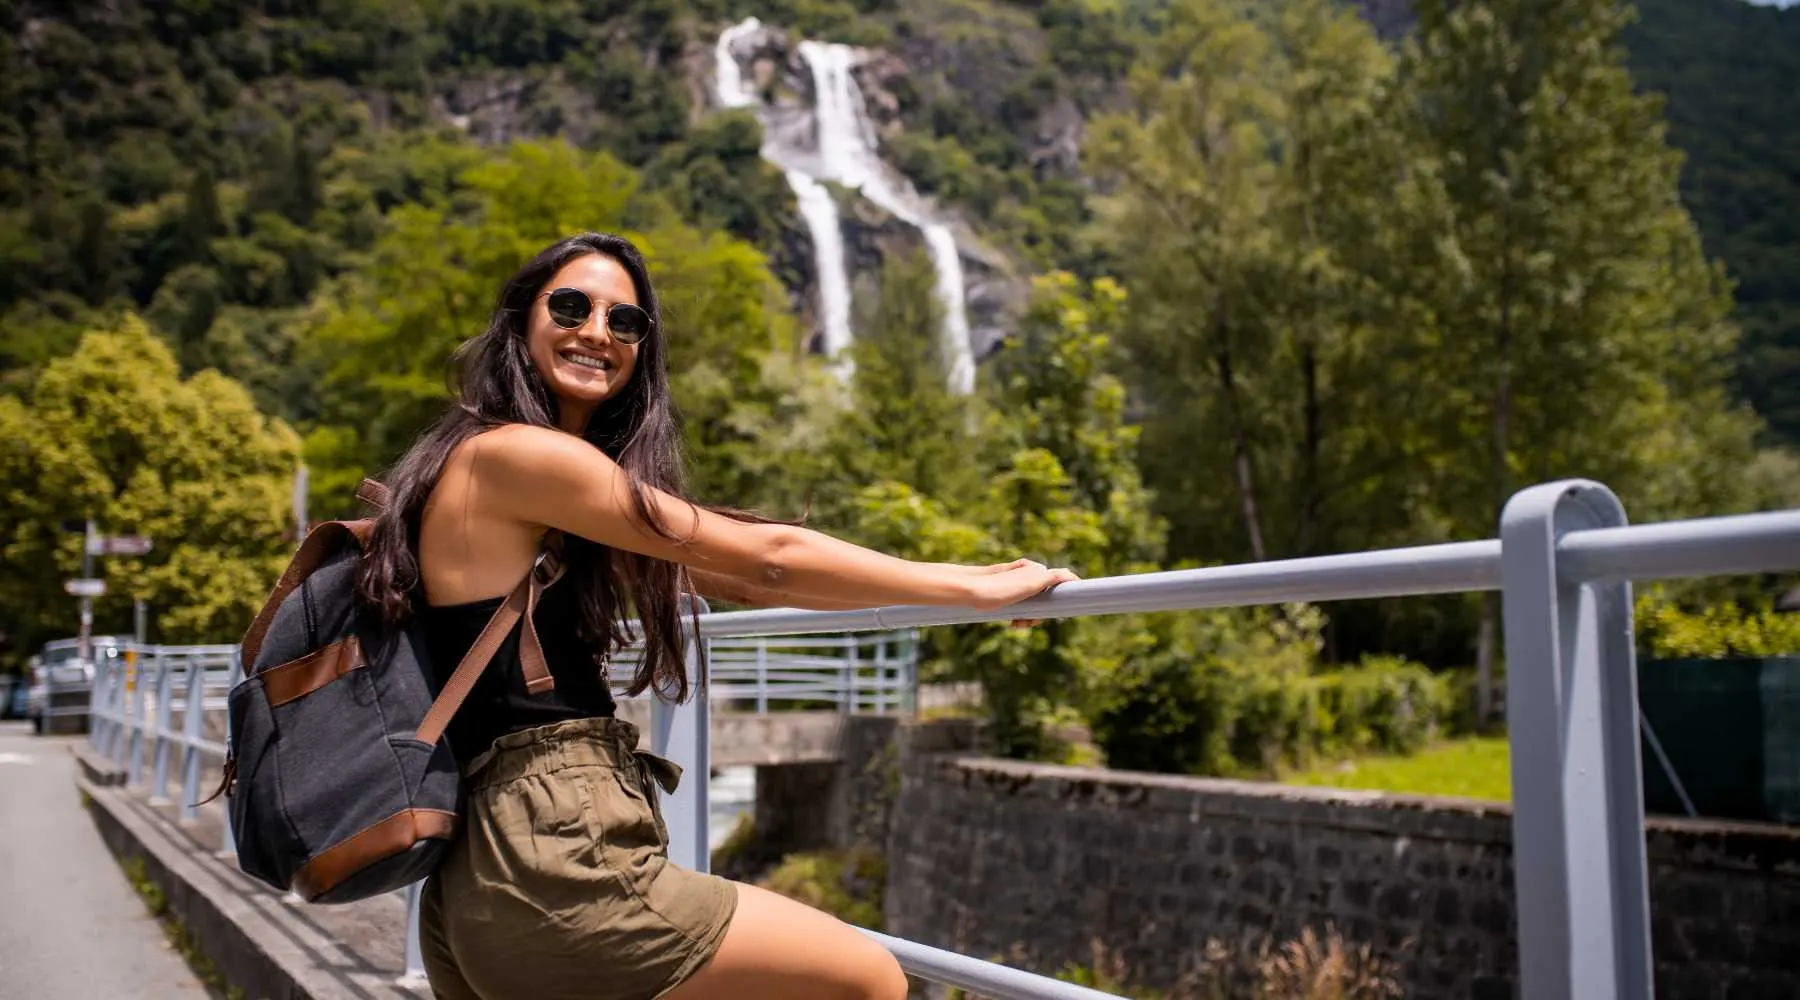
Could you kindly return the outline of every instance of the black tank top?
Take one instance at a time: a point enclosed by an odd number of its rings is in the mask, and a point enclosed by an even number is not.
[[[579,610],[574,600],[574,587],[552,585],[539,600],[534,620],[555,688],[549,692],[531,695],[526,689],[518,650],[523,623],[515,625],[445,730],[458,763],[465,766],[501,736],[530,728],[576,719],[614,716],[615,703],[589,647],[578,636]],[[453,672],[504,598],[452,605],[422,607],[421,620],[432,665],[434,693]]]

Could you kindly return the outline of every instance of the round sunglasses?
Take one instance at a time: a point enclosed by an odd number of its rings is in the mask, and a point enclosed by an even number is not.
[[[593,314],[596,303],[585,291],[571,287],[561,287],[547,293],[547,307],[549,318],[561,328],[570,330],[579,329]],[[651,331],[653,323],[649,313],[641,307],[631,303],[614,303],[606,308],[604,321],[609,334],[622,344],[634,345],[642,341]]]

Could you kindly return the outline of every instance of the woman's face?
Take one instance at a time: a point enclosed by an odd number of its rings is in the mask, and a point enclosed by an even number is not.
[[[630,274],[615,259],[595,252],[576,258],[560,268],[535,296],[528,316],[527,351],[549,391],[558,402],[561,428],[581,434],[594,407],[623,390],[633,374],[640,345],[622,343],[611,335],[606,322],[606,309],[617,303],[639,304]],[[547,300],[551,292],[563,288],[577,289],[593,300],[590,315],[575,329],[564,328],[551,319]]]

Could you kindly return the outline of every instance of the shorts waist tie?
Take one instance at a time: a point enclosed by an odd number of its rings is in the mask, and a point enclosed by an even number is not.
[[[676,791],[683,773],[681,766],[670,760],[646,750],[634,749],[633,756],[639,770],[644,788],[648,791],[653,783],[661,788],[663,794],[672,794]]]

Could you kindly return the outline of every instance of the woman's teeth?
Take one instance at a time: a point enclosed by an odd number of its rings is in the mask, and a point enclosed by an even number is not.
[[[611,371],[613,366],[610,361],[585,355],[573,353],[566,353],[562,356],[570,362],[583,367],[603,371]]]

